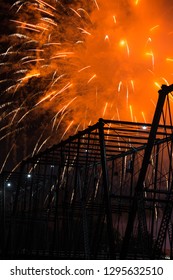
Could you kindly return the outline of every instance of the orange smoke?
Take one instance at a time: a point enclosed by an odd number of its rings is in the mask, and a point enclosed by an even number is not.
[[[17,101],[18,107],[10,117],[10,121],[15,123],[23,121],[23,125],[44,113],[49,117],[46,121],[47,129],[52,132],[60,133],[59,140],[95,122],[101,117],[112,119],[139,121],[151,121],[157,98],[157,91],[161,84],[171,84],[173,71],[173,53],[172,49],[173,39],[173,24],[171,18],[171,4],[166,6],[164,0],[157,1],[135,0],[107,0],[71,1],[68,5],[65,1],[45,0],[35,1],[18,1],[12,6],[15,16],[11,23],[16,25],[16,33],[9,36],[11,44],[2,56],[8,58],[4,64],[6,72],[10,71],[14,74],[10,75],[10,82],[5,90],[6,95],[11,92]],[[21,101],[16,97],[20,95]]]
[[[15,21],[19,31],[37,42],[35,53],[28,59],[23,59],[22,66],[26,65],[28,71],[26,77],[31,71],[40,72],[45,88],[36,105],[42,106],[61,116],[65,114],[64,121],[73,122],[77,125],[81,122],[81,126],[96,122],[99,117],[118,119],[118,112],[121,119],[143,120],[144,111],[148,121],[154,110],[153,103],[157,98],[157,85],[164,83],[171,83],[173,59],[171,47],[173,36],[170,24],[166,22],[168,10],[164,6],[164,1],[137,1],[115,1],[111,0],[107,1],[99,0],[97,1],[81,1],[77,4],[65,5],[59,5],[52,1],[34,1],[28,5],[16,6],[19,19]],[[28,13],[35,16],[29,18]],[[38,77],[38,84],[41,78]]]

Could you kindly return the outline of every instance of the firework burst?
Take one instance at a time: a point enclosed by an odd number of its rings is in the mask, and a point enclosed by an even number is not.
[[[173,30],[169,18],[171,13],[164,1],[153,1],[149,4],[144,0],[133,0],[105,1],[101,0],[77,1],[39,0],[35,1],[17,1],[9,8],[13,15],[9,22],[15,31],[2,38],[1,67],[1,143],[7,147],[4,156],[1,171],[13,156],[15,162],[42,149],[95,122],[101,117],[112,119],[128,119],[134,121],[149,121],[153,113],[158,87],[164,83],[168,84],[172,82],[173,60],[172,50],[173,36]]]

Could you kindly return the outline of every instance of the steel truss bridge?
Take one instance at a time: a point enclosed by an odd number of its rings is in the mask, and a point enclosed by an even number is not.
[[[173,258],[173,243],[172,239],[173,227],[172,215],[173,197],[173,128],[171,114],[171,93],[173,85],[167,86],[163,85],[160,91],[152,123],[143,123],[100,119],[97,123],[42,152],[22,162],[19,172],[3,172],[1,176],[0,203],[1,211],[0,250],[1,258],[26,259],[53,259],[158,259]]]

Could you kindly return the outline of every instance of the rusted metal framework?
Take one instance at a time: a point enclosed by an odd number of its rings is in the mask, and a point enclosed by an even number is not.
[[[3,258],[27,258],[88,259],[156,259],[168,257],[173,258],[172,229],[173,176],[172,172],[173,156],[173,130],[169,97],[172,87],[164,86],[160,92],[152,124],[100,119],[97,123],[42,152],[23,162],[18,173],[4,173],[1,177],[1,253]],[[162,122],[160,119],[162,111],[163,115]]]

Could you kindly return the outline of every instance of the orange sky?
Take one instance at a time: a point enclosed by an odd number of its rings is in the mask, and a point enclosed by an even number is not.
[[[15,135],[16,131],[20,131],[19,135],[31,133],[26,128],[39,127],[32,135],[33,151],[37,151],[85,128],[89,125],[95,123],[101,117],[109,119],[151,122],[158,96],[158,90],[162,84],[172,84],[173,66],[173,24],[172,17],[173,5],[171,1],[157,0],[153,1],[143,0],[88,0],[72,1],[68,4],[63,4],[65,1],[45,0],[16,2],[10,11],[13,15],[9,24],[13,25],[14,33],[2,38],[9,45],[2,55],[2,71],[5,79],[1,81],[1,85],[7,85],[3,96],[8,102],[3,106],[5,123],[2,132],[2,139]]]

